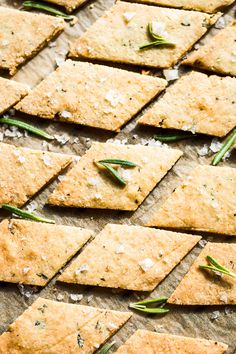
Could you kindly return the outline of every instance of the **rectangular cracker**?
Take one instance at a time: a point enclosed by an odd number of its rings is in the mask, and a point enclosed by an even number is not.
[[[236,76],[236,40],[235,42],[236,34],[236,21],[233,21],[229,26],[219,31],[217,35],[209,40],[204,46],[200,47],[200,49],[193,52],[183,61],[183,64],[201,68],[207,70],[222,74]]]
[[[23,64],[37,53],[53,38],[65,28],[65,23],[63,19],[41,14],[37,14],[5,7],[0,7],[0,21],[1,25],[0,32],[0,69],[9,70],[10,75],[14,75],[19,65]]]
[[[0,143],[0,204],[10,204],[19,207],[23,205],[35,194],[54,178],[72,162],[72,156],[42,151],[19,147],[3,143]]]
[[[222,137],[229,133],[236,125],[236,104],[235,100],[236,92],[236,78],[214,76],[216,75],[208,76],[205,74],[193,71],[189,74],[181,77],[175,84],[169,87],[163,97],[156,102],[139,120],[138,123],[141,124],[164,128],[171,128],[217,136]]]
[[[51,278],[59,271],[88,240],[93,235],[92,231],[80,228],[61,225],[52,225],[24,220],[12,219],[10,220],[5,220],[0,223],[0,281],[33,285],[40,286],[46,285]]]
[[[22,353],[55,354],[63,353],[76,354],[81,353],[92,354],[127,322],[131,316],[131,312],[112,311],[108,309],[103,309],[54,301],[42,298],[38,298],[27,310],[10,325],[8,331],[4,333],[0,336],[0,354],[18,354]]]
[[[99,19],[79,38],[72,43],[69,56],[74,57],[78,57],[117,62],[161,68],[167,68],[175,64],[192,46],[196,41],[206,33],[208,27],[215,23],[220,14],[210,15],[194,11],[186,11],[124,2],[118,1],[104,16]],[[150,48],[143,51],[138,48],[145,43],[149,42],[149,38],[147,34],[147,25],[153,21],[158,22],[159,26],[165,27],[165,35],[169,41],[174,42],[176,46],[161,46]],[[132,18],[129,21],[130,13]]]
[[[48,119],[53,119],[114,131],[119,131],[120,127],[128,121],[144,107],[149,101],[166,87],[166,81],[162,79],[105,66],[82,62],[77,62],[69,60],[50,75],[37,86],[28,97],[21,101],[15,108],[25,113]]]
[[[181,183],[161,207],[151,217],[146,226],[152,226],[193,230],[222,234],[230,236],[236,236],[236,169],[228,167],[218,167],[203,165],[195,168],[186,180]]]
[[[2,114],[17,103],[18,102],[25,96],[29,93],[29,89],[27,85],[22,84],[12,80],[5,79],[0,77],[0,115]]]
[[[92,146],[80,160],[67,174],[65,178],[58,185],[54,191],[49,197],[49,204],[61,206],[107,209],[130,210],[136,210],[143,201],[156,185],[181,156],[183,152],[174,149],[144,146],[140,145],[120,145],[109,143],[99,143],[95,142]],[[104,167],[96,165],[96,161],[110,158],[128,160],[138,165],[132,168],[114,166],[118,172],[127,182],[126,186],[121,186],[108,172]]]
[[[236,284],[235,279],[227,275],[220,276],[210,270],[204,270],[199,268],[199,265],[204,265],[208,264],[206,258],[208,255],[214,258],[223,266],[235,273],[236,255],[236,244],[218,243],[208,243],[194,262],[185,276],[168,300],[168,303],[182,305],[236,305]]]
[[[224,354],[228,347],[225,343],[205,339],[201,338],[195,338],[180,336],[173,335],[168,333],[157,333],[145,330],[137,330],[116,352],[116,354],[148,354],[152,353],[159,354]]]
[[[235,1],[233,0],[213,0],[209,1],[205,0],[135,0],[135,2],[146,3],[148,4],[164,6],[177,8],[181,8],[189,10],[194,10],[201,11],[209,13],[214,13],[222,10],[226,7],[230,5]]]
[[[152,291],[171,271],[181,260],[196,244],[201,238],[201,237],[161,230],[156,230],[139,226],[135,226],[108,224],[73,262],[69,265],[58,279],[63,282],[114,288],[119,288],[140,291]],[[100,262],[94,262],[94,254],[99,254]],[[143,239],[140,245],[140,239]]]

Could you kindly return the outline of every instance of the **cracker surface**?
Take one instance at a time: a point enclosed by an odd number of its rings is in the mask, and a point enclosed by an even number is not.
[[[207,70],[222,74],[226,74],[234,76],[236,75],[236,40],[235,42],[236,34],[236,21],[232,21],[231,25],[219,31],[217,35],[209,40],[204,46],[190,54],[187,59],[183,61],[183,64],[201,68]]]
[[[106,309],[102,309],[79,305],[58,302],[42,298],[38,298],[26,311],[11,324],[7,332],[3,333],[0,337],[0,354],[29,354],[33,353],[44,354],[56,354],[60,353],[81,354],[92,354],[121,327],[130,319],[132,313],[126,312],[113,311]]]
[[[72,162],[71,156],[49,152],[34,150],[26,148],[16,147],[10,144],[0,143],[0,204],[10,204],[19,207],[23,205],[44,186],[57,176],[60,172]]]
[[[25,85],[12,80],[5,79],[0,77],[0,115],[4,113],[6,111],[13,106],[25,96],[29,93],[29,87]]]
[[[236,305],[236,284],[235,279],[227,275],[218,275],[210,270],[204,270],[199,268],[199,265],[205,265],[209,262],[205,259],[209,255],[217,260],[217,262],[231,271],[235,273],[236,253],[236,244],[216,243],[208,243],[197,258],[190,268],[190,269],[168,300],[169,303],[181,305],[225,305],[227,304]]]
[[[91,147],[75,166],[71,169],[49,197],[49,204],[61,206],[89,208],[128,210],[136,210],[143,201],[156,185],[181,156],[183,152],[174,149],[154,147],[150,147],[139,145],[120,145],[109,143],[100,143],[94,142]],[[131,161],[138,166],[132,168],[119,166],[117,170],[120,176],[127,181],[126,186],[121,186],[109,173],[105,168],[96,164],[96,162],[105,159],[119,159]]]
[[[48,2],[56,4],[60,6],[66,7],[65,8],[68,13],[70,13],[83,4],[88,0],[45,0]]]
[[[167,68],[175,64],[193,45],[196,41],[206,33],[208,27],[214,24],[220,14],[210,15],[194,11],[188,11],[137,4],[118,1],[104,16],[99,19],[79,38],[74,41],[71,46],[70,53],[70,57],[79,57],[147,66],[159,68]],[[175,46],[158,46],[144,50],[140,50],[140,46],[150,41],[147,32],[147,25],[153,21],[158,24],[154,25],[163,29],[166,38],[171,42],[175,43]],[[126,14],[134,14],[129,21],[130,15]]]
[[[201,238],[201,237],[161,230],[156,230],[139,226],[135,226],[108,224],[73,262],[69,265],[58,279],[63,282],[126,289],[141,291],[150,291],[154,289],[195,245]],[[99,254],[99,259],[94,260],[94,256]]]
[[[153,226],[194,230],[199,230],[207,232],[216,233],[235,236],[236,234],[236,169],[228,167],[216,167],[203,165],[195,168],[187,179],[179,186],[176,189],[163,205],[152,216],[146,226]]]
[[[18,66],[22,64],[32,57],[53,38],[64,29],[65,23],[63,19],[58,18],[42,14],[37,14],[5,7],[0,7],[0,24],[1,22],[0,35],[1,40],[0,49],[0,68],[9,71],[10,75],[14,75],[16,73]]]
[[[228,347],[226,344],[212,340],[208,340],[200,338],[194,338],[174,335],[166,333],[157,333],[145,330],[137,330],[116,352],[116,354],[140,354],[142,351],[142,354],[151,354],[149,353],[161,354],[222,354],[226,351]]]
[[[156,102],[151,109],[150,109],[139,119],[138,123],[157,127],[178,129],[222,137],[231,131],[236,125],[236,104],[235,100],[236,92],[236,79],[229,77],[221,77],[213,75],[209,76],[205,74],[197,72],[191,72],[190,74],[183,76],[173,85],[169,87],[163,97]]]
[[[29,96],[20,102],[15,108],[28,114],[50,119],[54,119],[114,131],[118,131],[120,127],[132,118],[146,104],[166,87],[166,81],[162,79],[105,66],[82,62],[76,62],[69,60],[61,66],[38,85]]]

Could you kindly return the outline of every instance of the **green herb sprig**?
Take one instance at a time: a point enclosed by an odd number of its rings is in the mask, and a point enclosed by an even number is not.
[[[131,161],[119,159],[105,159],[103,160],[95,161],[96,165],[99,166],[103,166],[117,182],[123,186],[125,186],[127,183],[120,175],[110,164],[119,165],[129,167],[136,167],[137,165]]]
[[[175,46],[175,43],[169,42],[168,40],[161,36],[157,35],[153,32],[152,23],[149,23],[147,26],[147,32],[151,40],[149,43],[146,43],[140,46],[139,49],[141,50],[151,48],[157,46],[163,45],[170,46]]]
[[[105,344],[101,349],[98,354],[104,354],[108,353],[109,350],[114,346],[116,342],[114,340],[113,342]]]
[[[48,223],[53,224],[55,224],[55,221],[50,219],[43,218],[39,216],[34,214],[20,209],[8,204],[2,204],[2,208],[14,214],[19,216],[24,219],[28,219],[40,222]]]
[[[14,119],[7,117],[2,117],[4,118],[0,118],[0,123],[10,125],[15,126],[30,132],[34,134],[42,137],[48,140],[52,140],[55,138],[44,131],[40,129],[26,123],[22,121]]]
[[[215,166],[219,164],[219,163],[228,151],[232,148],[236,141],[236,129],[234,129],[234,131],[228,136],[223,144],[223,145],[220,150],[216,153],[212,161],[212,165]]]
[[[146,300],[134,303],[130,303],[129,306],[130,308],[143,312],[151,314],[163,314],[169,312],[169,310],[163,307],[168,299],[169,298],[163,297],[158,297],[160,298],[155,298],[150,300]],[[153,305],[151,304],[156,304],[160,307],[147,307],[147,305]]]
[[[206,270],[210,270],[217,273],[221,273],[232,277],[235,278],[236,278],[236,273],[234,273],[220,264],[219,263],[217,260],[212,257],[208,255],[206,258],[209,264],[210,265],[199,265],[199,268],[202,269]]]
[[[183,134],[179,133],[181,134],[167,134],[163,135],[159,134],[155,134],[153,137],[153,139],[163,142],[171,142],[178,141],[195,137],[197,136],[193,134]]]
[[[69,15],[59,10],[54,7],[43,3],[39,1],[24,1],[23,3],[23,7],[31,9],[36,9],[44,11],[50,13],[50,14],[58,17],[62,17],[67,20],[73,20],[75,17],[71,15]]]

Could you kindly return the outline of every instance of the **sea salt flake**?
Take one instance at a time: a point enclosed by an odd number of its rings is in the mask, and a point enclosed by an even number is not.
[[[225,22],[225,18],[224,17],[220,17],[215,24],[215,28],[219,29],[223,29],[225,27],[226,23]]]
[[[216,138],[214,138],[211,143],[210,148],[210,150],[214,153],[218,152],[221,148],[222,147],[222,143]]]
[[[62,118],[67,119],[67,118],[71,118],[72,116],[71,112],[65,110],[59,113],[59,114]]]
[[[62,301],[64,299],[64,295],[62,294],[58,294],[56,298],[58,301]]]
[[[108,324],[108,328],[111,330],[116,329],[118,329],[118,326],[112,322],[109,322]]]
[[[23,274],[27,274],[30,270],[30,267],[27,267],[23,268]]]
[[[218,311],[213,311],[211,315],[210,313],[210,319],[214,321],[215,320],[220,316],[220,312]]]
[[[45,155],[44,157],[43,155],[43,161],[46,166],[51,166],[51,160],[49,156]]]
[[[131,12],[125,12],[123,15],[124,18],[127,23],[129,23],[133,18],[136,14],[137,13]]]
[[[165,77],[167,81],[171,81],[175,80],[179,78],[179,73],[178,69],[165,69],[164,71],[163,69],[163,74]]]
[[[100,183],[100,182],[99,178],[93,178],[91,177],[87,179],[88,185],[94,186],[98,186]]]
[[[206,246],[207,242],[206,240],[200,240],[199,243],[200,247],[204,248]]]
[[[26,160],[24,156],[19,156],[18,159],[18,160],[22,165],[25,161]]]
[[[122,102],[122,97],[123,99],[122,95],[119,94],[121,93],[114,91],[116,90],[112,90],[108,91],[105,97],[106,102],[107,101],[114,107],[118,105],[118,103]]]
[[[199,156],[204,156],[208,154],[209,153],[209,149],[207,145],[208,144],[203,144],[205,145],[201,148],[199,148],[198,147],[197,152]]]
[[[224,302],[222,303],[227,303],[228,301],[228,297],[226,293],[222,293],[221,295],[220,293],[220,301]]]
[[[70,137],[69,136],[65,134],[59,135],[55,134],[54,137],[58,143],[62,144],[60,145],[65,145],[70,139]]]
[[[33,212],[37,209],[38,205],[36,201],[32,201],[31,203],[26,206],[27,211],[32,212]]]
[[[156,35],[160,36],[167,37],[167,32],[165,30],[165,23],[158,21],[152,21],[151,24],[152,28],[152,32]]]
[[[125,245],[123,244],[119,244],[116,249],[115,252],[116,254],[120,254],[124,253],[125,249]]]
[[[83,295],[81,294],[70,294],[70,296],[69,296],[72,301],[77,302],[82,300],[83,299]]]
[[[144,272],[146,272],[153,267],[154,263],[150,258],[147,258],[143,260],[138,263],[140,267],[141,267]]]

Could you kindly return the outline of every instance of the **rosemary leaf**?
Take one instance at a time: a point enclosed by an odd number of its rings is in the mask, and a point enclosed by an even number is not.
[[[100,163],[105,163],[116,164],[124,166],[132,167],[136,167],[137,165],[134,163],[130,161],[119,159],[106,159],[98,161]]]
[[[147,31],[149,36],[152,40],[151,42],[147,43],[144,44],[139,47],[140,50],[162,45],[171,46],[175,46],[175,43],[169,42],[168,40],[161,36],[157,35],[153,32],[152,25],[152,23],[149,23],[147,26]]]
[[[212,270],[210,271],[221,273],[230,276],[234,278],[236,278],[236,273],[232,272],[228,269],[222,266],[217,260],[212,257],[208,255],[206,258],[210,264],[211,265],[199,265],[199,268],[201,269],[208,270]]]
[[[0,118],[0,123],[10,125],[16,126],[20,128],[28,131],[34,134],[42,137],[49,140],[53,140],[55,138],[44,131],[26,123],[19,120],[17,120],[7,117],[2,117],[4,118]]]
[[[228,151],[229,151],[236,141],[236,128],[226,139],[223,145],[219,151],[217,152],[212,161],[212,165],[214,166],[218,165],[227,152]]]
[[[191,138],[196,136],[197,135],[189,134],[173,134],[159,135],[157,134],[153,136],[154,139],[163,142],[172,142],[186,139]]]
[[[169,299],[166,297],[158,297],[160,298],[149,299],[151,300],[146,300],[134,303],[136,305],[144,305],[156,303],[160,303],[158,304],[166,302]]]
[[[113,342],[105,344],[99,352],[98,354],[104,354],[108,353],[109,350],[113,347],[116,342],[114,340]]]
[[[35,221],[42,222],[46,223],[55,224],[55,221],[53,220],[47,219],[28,212],[15,207],[8,204],[2,204],[2,208],[21,217],[21,218],[34,220]]]
[[[134,303],[130,303],[129,306],[130,308],[143,312],[151,314],[163,314],[169,312],[169,310],[163,307],[166,302],[168,298],[164,297],[158,297],[160,298],[149,299],[151,300],[146,300]],[[145,305],[149,305],[150,304],[157,304],[160,306],[158,307],[148,307]]]
[[[58,17],[62,17],[68,20],[70,20],[74,19],[74,16],[70,15],[67,14],[59,10],[54,7],[43,3],[39,1],[24,1],[23,4],[24,7],[27,8],[31,9],[32,8],[44,11],[49,13]]]
[[[99,164],[106,168],[107,170],[116,180],[117,181],[122,185],[125,186],[126,184],[126,182],[114,168],[110,166],[106,163],[102,162],[97,162],[97,164]]]

